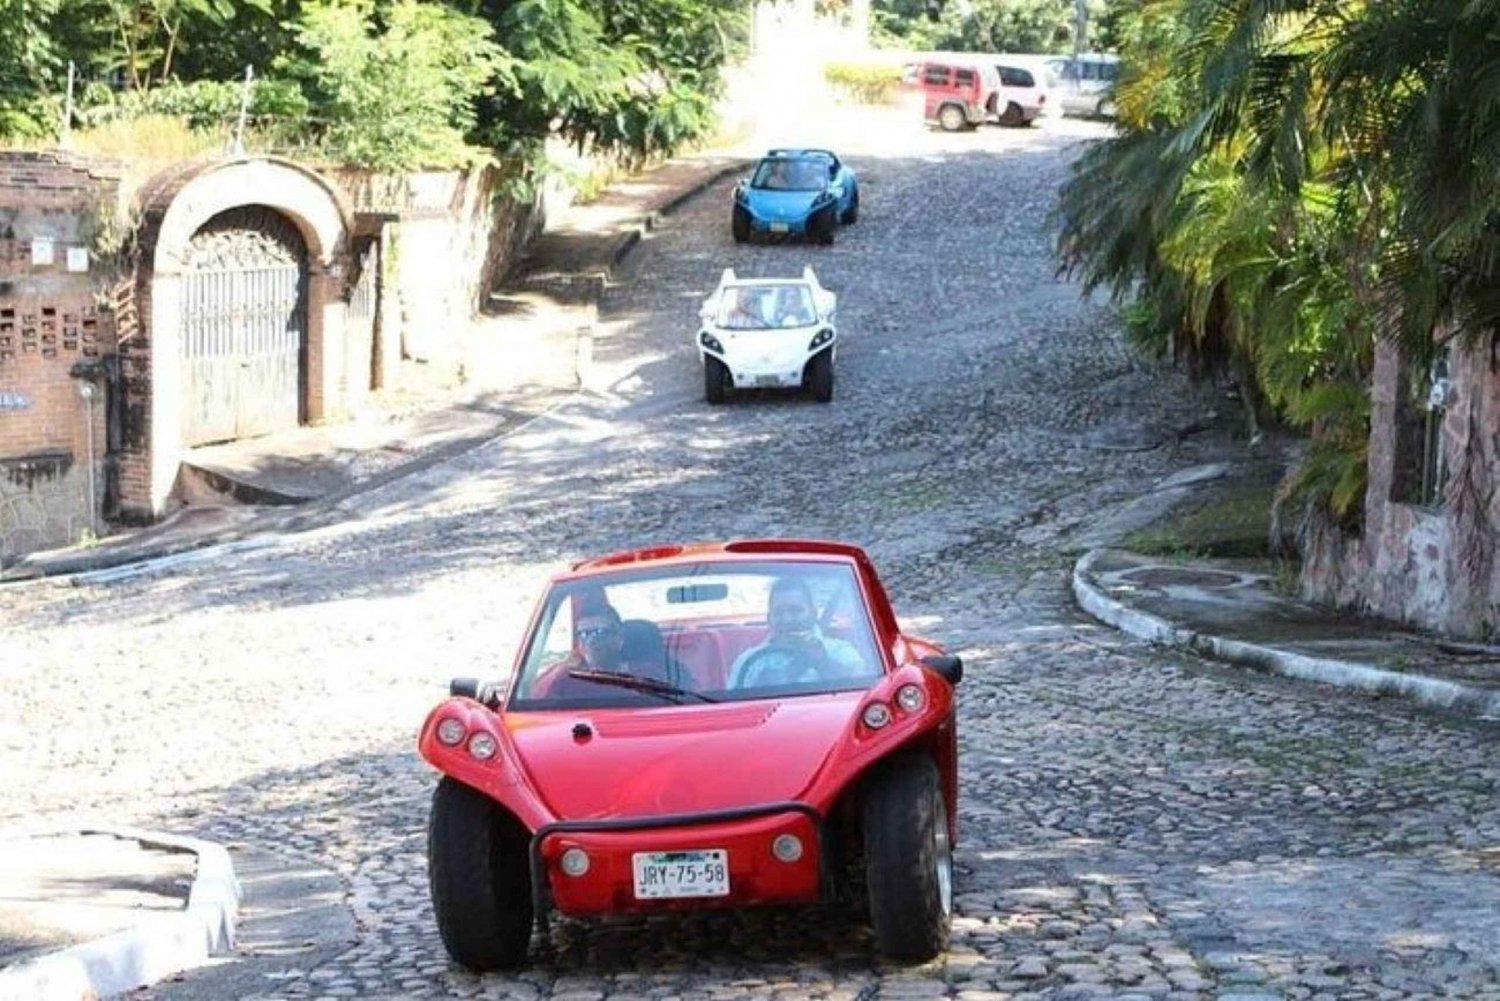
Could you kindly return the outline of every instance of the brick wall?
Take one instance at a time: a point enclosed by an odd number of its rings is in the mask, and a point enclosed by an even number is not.
[[[117,280],[113,263],[94,260],[90,247],[104,217],[114,214],[120,177],[113,165],[57,153],[0,153],[0,561],[37,549],[74,542],[96,522],[105,487],[106,413],[103,380],[96,378],[92,407],[80,398],[74,365],[99,362],[116,351],[116,323],[109,292]]]

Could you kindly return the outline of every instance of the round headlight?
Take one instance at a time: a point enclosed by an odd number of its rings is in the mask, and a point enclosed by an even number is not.
[[[862,717],[864,724],[871,729],[879,730],[891,722],[891,714],[889,709],[884,703],[876,702],[867,706],[863,712]]]
[[[803,855],[803,844],[797,836],[788,833],[777,836],[772,843],[772,853],[779,860],[786,863],[797,862]]]
[[[498,748],[496,738],[487,732],[476,732],[469,742],[469,751],[472,756],[480,760],[487,760],[494,757]]]
[[[560,860],[560,865],[564,873],[572,877],[579,877],[585,875],[590,867],[590,860],[588,854],[582,849],[574,847],[565,851]]]
[[[896,693],[896,702],[905,712],[914,713],[919,711],[925,706],[925,695],[922,689],[913,683],[901,687]]]
[[[468,733],[463,722],[453,717],[448,717],[439,722],[436,733],[438,741],[447,746],[456,746],[462,743]]]

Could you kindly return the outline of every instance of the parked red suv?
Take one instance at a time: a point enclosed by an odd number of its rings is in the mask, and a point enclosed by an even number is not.
[[[915,82],[924,92],[924,119],[930,123],[935,122],[945,130],[952,131],[976,127],[995,113],[997,97],[1000,87],[999,76],[993,65],[964,61],[928,61],[915,68]]]

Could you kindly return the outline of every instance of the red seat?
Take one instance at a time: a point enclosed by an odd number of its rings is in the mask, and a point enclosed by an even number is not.
[[[723,649],[727,680],[727,673],[737,658],[747,650],[762,644],[767,637],[768,629],[764,624],[725,627],[720,632],[720,638]]]
[[[667,639],[667,648],[670,655],[694,681],[698,689],[716,690],[724,688],[726,683],[726,662],[718,636],[713,631],[694,629],[668,634]]]

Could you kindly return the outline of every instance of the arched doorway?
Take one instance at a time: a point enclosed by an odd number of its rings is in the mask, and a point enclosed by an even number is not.
[[[194,233],[183,253],[179,346],[182,363],[182,441],[188,446],[265,434],[298,426],[307,419],[307,246],[295,223],[277,211],[258,205],[243,205],[215,214]]]
[[[346,410],[346,393],[339,379],[346,370],[347,261],[353,214],[343,193],[331,182],[304,166],[272,157],[182,163],[158,174],[142,187],[136,292],[142,336],[121,340],[124,430],[120,461],[122,509],[145,517],[167,512],[179,477],[184,448],[328,420]]]

